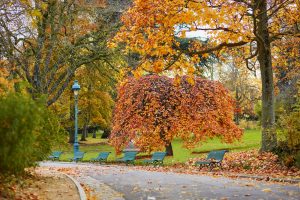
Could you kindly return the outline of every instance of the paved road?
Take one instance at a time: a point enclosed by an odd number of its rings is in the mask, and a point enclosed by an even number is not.
[[[300,200],[300,190],[299,185],[295,185],[275,183],[268,183],[245,179],[236,179],[197,175],[180,174],[174,173],[158,172],[154,172],[135,169],[133,167],[119,166],[104,166],[88,164],[57,163],[50,162],[42,163],[41,166],[62,167],[67,167],[76,168],[82,176],[77,178],[82,181],[86,181],[93,180],[95,186],[95,180],[102,184],[110,186],[113,191],[117,191],[123,194],[125,199],[132,200],[159,200],[163,199],[174,200],[223,199],[283,199]]]

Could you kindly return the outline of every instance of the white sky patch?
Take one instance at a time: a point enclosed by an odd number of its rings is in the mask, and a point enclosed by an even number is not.
[[[186,37],[189,38],[199,37],[208,38],[208,34],[204,31],[199,30],[197,31],[190,31],[186,32]]]

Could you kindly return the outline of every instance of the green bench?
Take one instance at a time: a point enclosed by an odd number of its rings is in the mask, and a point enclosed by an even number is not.
[[[126,165],[130,164],[130,163],[134,165],[134,163],[136,156],[138,152],[136,151],[126,151],[128,152],[124,152],[124,156],[122,158],[115,160],[118,162],[122,162],[126,163]]]
[[[145,160],[142,162],[146,163],[150,163],[156,165],[163,165],[163,161],[166,155],[166,152],[154,152],[151,159]]]
[[[215,167],[218,166],[221,168],[222,168],[222,163],[225,153],[229,151],[225,150],[219,150],[217,151],[213,151],[209,152],[206,159],[204,160],[196,161],[195,164],[197,166],[199,166],[199,170],[204,166],[209,166],[210,170]]]
[[[48,158],[54,161],[55,160],[59,160],[60,157],[63,152],[61,151],[56,151],[52,152],[52,153]]]
[[[74,162],[82,161],[82,160],[84,156],[85,152],[84,152],[79,151],[75,153],[74,157],[70,158],[71,161],[76,161]]]
[[[92,162],[96,162],[97,161],[101,163],[102,162],[106,162],[108,157],[111,152],[100,152],[98,156],[95,158],[91,158],[90,162],[91,161]]]

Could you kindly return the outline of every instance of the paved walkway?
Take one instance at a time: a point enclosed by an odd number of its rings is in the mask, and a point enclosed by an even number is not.
[[[53,169],[62,167],[75,169],[78,173],[75,177],[81,182],[92,187],[98,187],[98,195],[103,195],[103,199],[110,199],[147,200],[174,199],[178,200],[223,199],[287,199],[296,200],[300,199],[300,190],[299,185],[261,182],[247,179],[234,179],[222,177],[218,177],[199,175],[180,174],[163,172],[154,172],[135,169],[134,167],[120,166],[103,166],[96,164],[83,164],[51,162],[45,162],[40,165],[55,168]]]

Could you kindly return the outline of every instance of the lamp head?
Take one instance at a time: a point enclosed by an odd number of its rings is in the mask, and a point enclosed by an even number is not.
[[[72,86],[72,91],[73,91],[75,96],[77,96],[80,89],[80,85],[79,85],[77,80],[75,80],[73,85]]]

